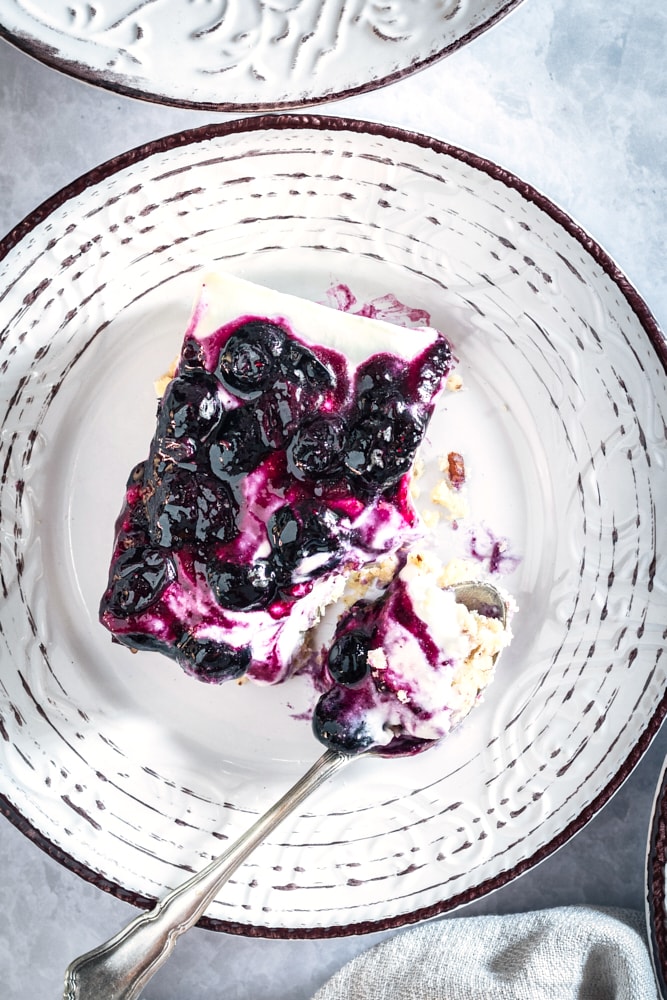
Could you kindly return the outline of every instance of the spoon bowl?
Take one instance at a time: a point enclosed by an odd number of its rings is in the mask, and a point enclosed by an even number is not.
[[[179,937],[200,919],[223,885],[261,842],[312,793],[347,763],[364,756],[383,756],[381,748],[371,748],[355,754],[328,748],[305,774],[239,838],[205,868],[157,902],[153,909],[139,915],[117,934],[106,942],[72,961],[66,970],[63,1000],[136,1000],[149,981],[170,955]],[[488,582],[467,581],[452,587],[457,602],[485,617],[501,621],[503,628],[507,628],[507,603],[498,589]],[[421,741],[420,752],[436,741]],[[407,752],[415,752],[414,741],[406,744]]]

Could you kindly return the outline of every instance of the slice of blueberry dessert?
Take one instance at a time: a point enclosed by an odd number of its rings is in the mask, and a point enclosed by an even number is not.
[[[469,567],[455,560],[445,566],[435,557],[416,548],[406,554],[402,567],[378,597],[358,601],[338,621],[332,644],[324,654],[326,692],[319,698],[313,717],[313,729],[320,742],[350,755],[371,749],[385,755],[404,755],[418,752],[449,734],[479,701],[493,677],[498,653],[512,641],[510,618],[515,608],[511,598],[503,594],[506,614],[498,618],[496,609],[469,610],[455,599],[453,585],[473,578]]]
[[[229,276],[214,275],[204,281],[172,375],[162,387],[154,435],[145,458],[131,471],[116,528],[108,584],[100,604],[100,620],[117,641],[132,649],[159,651],[178,662],[187,673],[206,681],[219,682],[245,676],[263,684],[283,681],[297,666],[305,634],[340,595],[349,574],[403,549],[418,536],[418,522],[407,490],[413,462],[453,359],[446,338],[432,328],[402,329],[385,322],[338,311]]]

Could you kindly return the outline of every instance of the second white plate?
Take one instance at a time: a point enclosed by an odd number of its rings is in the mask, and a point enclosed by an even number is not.
[[[76,77],[123,94],[179,106],[222,111],[267,110],[318,103],[377,88],[427,66],[470,41],[518,5],[520,0],[362,0],[228,0],[224,2],[188,3],[177,0],[101,0],[93,5],[52,0],[0,0],[0,34],[47,64]]]

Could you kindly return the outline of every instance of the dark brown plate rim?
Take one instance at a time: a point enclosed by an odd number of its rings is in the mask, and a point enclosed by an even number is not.
[[[667,761],[658,780],[648,833],[646,868],[646,897],[645,901],[648,941],[657,984],[662,998],[667,998],[667,935],[666,882],[667,858]]]

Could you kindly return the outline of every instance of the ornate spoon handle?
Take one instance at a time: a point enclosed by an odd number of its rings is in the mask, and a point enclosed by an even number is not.
[[[352,757],[333,750],[327,750],[295,785],[222,854],[213,860],[207,867],[163,898],[151,911],[141,914],[110,940],[73,961],[66,971],[63,1000],[136,1000],[145,986],[170,955],[179,936],[196,923],[215,897],[221,887],[250,854],[296,807]]]

